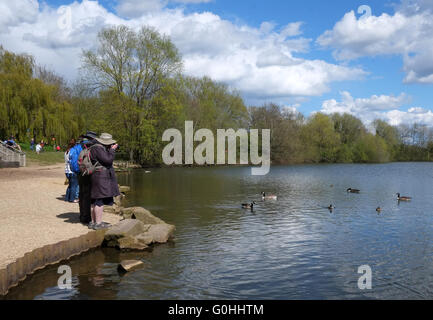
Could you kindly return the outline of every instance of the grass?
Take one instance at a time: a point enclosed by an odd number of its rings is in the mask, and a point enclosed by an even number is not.
[[[49,165],[64,163],[64,152],[60,151],[61,152],[44,151],[39,154],[38,154],[34,151],[25,151],[26,153],[26,159],[28,164]]]
[[[46,145],[44,148],[44,151],[38,154],[34,151],[30,150],[30,143],[19,143],[22,149],[22,151],[26,153],[26,160],[28,165],[33,165],[35,164],[44,166],[57,164],[64,163],[64,150],[58,152],[54,151],[54,147]]]

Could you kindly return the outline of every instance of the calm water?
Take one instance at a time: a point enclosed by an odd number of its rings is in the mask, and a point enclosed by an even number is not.
[[[400,163],[381,165],[339,165],[274,167],[267,177],[252,177],[248,168],[154,169],[150,175],[140,170],[119,176],[119,183],[132,186],[133,192],[128,195],[128,205],[144,206],[163,219],[177,226],[175,243],[155,247],[152,252],[136,253],[120,253],[112,249],[96,250],[71,260],[74,290],[66,292],[57,289],[57,266],[50,267],[35,274],[8,294],[7,299],[261,299],[402,299],[433,299],[433,190],[433,163]],[[358,290],[358,266],[369,264],[373,271],[373,289],[367,292]],[[119,260],[141,259],[146,263],[143,269],[121,276],[116,270]],[[277,202],[260,202],[260,191],[278,194],[279,198]],[[240,203],[255,200],[259,203],[253,212],[240,209]],[[397,203],[396,192],[415,197],[411,203]],[[362,194],[348,194],[344,191],[349,187],[362,189]],[[332,214],[325,208],[331,203],[338,207]],[[384,209],[380,216],[375,210],[379,205]]]

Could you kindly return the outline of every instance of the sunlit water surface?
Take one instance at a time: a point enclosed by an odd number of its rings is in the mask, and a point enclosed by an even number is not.
[[[98,249],[68,261],[73,273],[73,290],[61,290],[57,288],[57,266],[49,267],[36,273],[7,295],[5,299],[353,299],[433,299],[433,262],[432,258],[433,222],[433,163],[398,163],[381,165],[335,165],[289,166],[274,167],[266,177],[253,176],[247,167],[155,169],[149,174],[141,170],[117,176],[121,185],[131,185],[132,191],[128,196],[128,206],[144,206],[161,218],[177,227],[175,242],[154,247],[151,252],[135,253],[121,253],[113,249]],[[362,264],[372,267],[372,290],[362,291],[358,288],[358,269]],[[117,271],[117,263],[124,259],[141,259],[145,264],[142,269],[121,276]],[[261,202],[260,191],[278,194],[278,201]],[[397,203],[396,192],[413,197],[412,203]],[[253,212],[241,209],[241,202],[258,201]],[[346,194],[347,187],[362,189],[360,194]],[[326,208],[332,203],[337,207],[332,213]],[[380,215],[375,211],[379,205],[383,210]]]

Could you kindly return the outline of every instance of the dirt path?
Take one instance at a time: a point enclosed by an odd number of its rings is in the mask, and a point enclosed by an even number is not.
[[[48,166],[34,166],[16,169],[0,169],[0,269],[28,252],[48,244],[52,244],[88,233],[89,229],[79,223],[79,213],[78,204],[67,203],[63,199],[66,190],[63,164]],[[117,223],[121,217],[112,214],[104,213],[104,221],[111,223]]]

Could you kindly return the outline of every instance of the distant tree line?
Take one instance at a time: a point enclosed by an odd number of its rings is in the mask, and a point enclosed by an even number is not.
[[[433,128],[420,124],[392,126],[382,120],[374,120],[368,130],[361,120],[349,114],[342,114],[336,113],[329,115],[316,113],[307,118],[297,112],[286,112],[280,107],[274,104],[270,104],[265,106],[249,108],[250,120],[250,125],[255,128],[271,128],[271,153],[274,163],[381,163],[393,161],[433,161]]]
[[[189,77],[183,74],[181,56],[171,40],[146,26],[135,32],[124,25],[102,29],[99,34],[97,50],[83,51],[82,59],[81,78],[70,86],[62,77],[43,67],[36,65],[33,57],[25,54],[16,54],[0,48],[0,139],[5,139],[12,135],[23,143],[32,139],[49,141],[53,136],[62,146],[86,130],[111,133],[118,140],[125,157],[145,165],[158,165],[162,163],[161,154],[165,145],[161,138],[164,131],[169,128],[183,129],[185,120],[193,120],[195,129],[206,128],[213,130],[228,128],[271,129],[271,156],[274,163],[372,163],[394,161],[431,161],[433,153],[433,130],[422,124],[392,126],[381,120],[375,120],[368,129],[359,118],[346,114],[328,114],[316,113],[307,118],[297,112],[290,112],[275,104],[247,107],[239,92],[206,77],[201,78]]]

